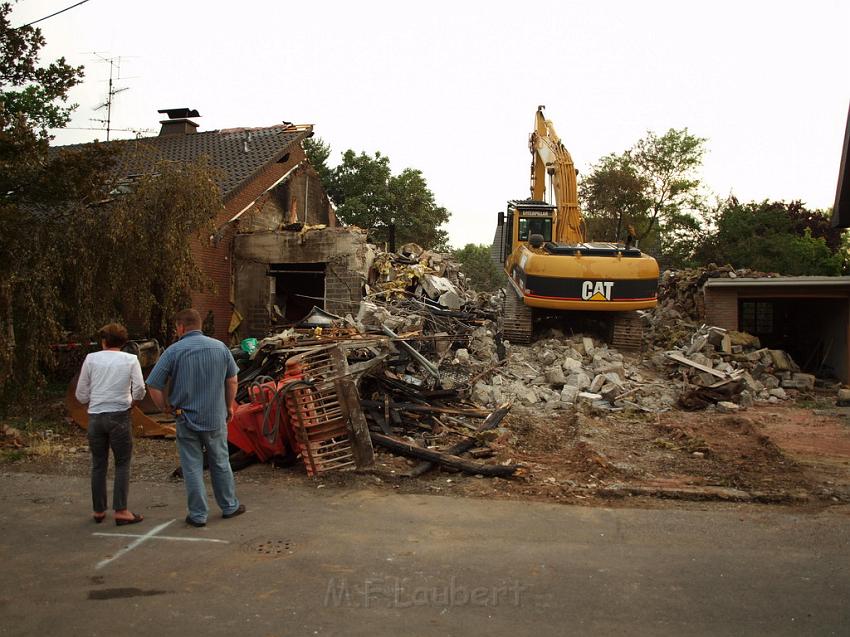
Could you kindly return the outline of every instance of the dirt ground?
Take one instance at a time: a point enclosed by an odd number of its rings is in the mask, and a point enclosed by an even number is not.
[[[496,461],[521,465],[517,475],[511,479],[485,478],[437,470],[414,479],[403,476],[416,462],[378,450],[376,465],[368,471],[328,474],[316,479],[307,477],[300,463],[284,468],[257,464],[240,471],[238,481],[284,487],[290,484],[310,484],[320,488],[365,488],[411,493],[436,493],[462,496],[613,505],[623,501],[633,506],[651,501],[704,500],[751,501],[802,505],[850,502],[850,410],[831,408],[825,403],[810,406],[760,405],[732,416],[712,412],[668,412],[661,415],[616,413],[602,418],[567,412],[541,414],[515,407],[488,443]],[[7,422],[21,431],[17,437],[4,436],[0,445],[0,465],[4,470],[86,477],[90,468],[85,433],[65,418],[61,400],[50,404],[36,427]],[[174,440],[137,438],[133,457],[132,480],[155,482],[178,479],[171,476],[178,463]]]

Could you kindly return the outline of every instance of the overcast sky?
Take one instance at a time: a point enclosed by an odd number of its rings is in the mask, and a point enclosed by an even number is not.
[[[491,242],[496,214],[508,199],[528,197],[530,156],[527,143],[537,105],[542,103],[582,173],[604,154],[624,151],[647,132],[686,127],[709,142],[702,176],[712,192],[744,199],[801,199],[812,207],[830,207],[834,200],[842,142],[850,98],[850,2],[839,0],[668,2],[658,1],[452,2],[288,2],[256,0],[191,2],[93,0],[39,24],[48,42],[43,61],[63,55],[72,63],[86,65],[86,81],[71,94],[79,106],[70,127],[91,127],[104,112],[92,110],[105,101],[109,68],[91,53],[121,58],[121,87],[129,88],[115,97],[112,127],[159,130],[158,108],[192,107],[200,111],[200,130],[273,125],[284,120],[314,125],[315,134],[331,145],[333,164],[345,149],[388,154],[395,173],[409,166],[422,170],[439,204],[451,210],[450,235],[453,245]],[[15,27],[67,7],[78,0],[22,0],[12,10]],[[68,130],[55,132],[58,145],[105,138],[102,131]]]

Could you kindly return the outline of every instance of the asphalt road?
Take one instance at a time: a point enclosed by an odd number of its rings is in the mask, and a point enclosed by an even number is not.
[[[27,474],[4,474],[0,476],[0,635],[459,635],[549,635],[848,634],[850,630],[850,510],[846,507],[811,513],[746,505],[719,510],[615,509],[308,488],[282,492],[256,485],[239,485],[239,495],[250,511],[229,521],[213,515],[204,530],[186,526],[182,484],[134,483],[130,503],[147,517],[142,524],[122,527],[90,523],[88,486],[86,480]]]

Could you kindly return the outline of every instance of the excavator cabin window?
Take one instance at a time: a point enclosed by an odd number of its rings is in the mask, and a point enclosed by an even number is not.
[[[552,219],[547,217],[522,217],[519,219],[518,236],[518,241],[528,241],[531,234],[539,234],[543,236],[545,242],[552,242]]]

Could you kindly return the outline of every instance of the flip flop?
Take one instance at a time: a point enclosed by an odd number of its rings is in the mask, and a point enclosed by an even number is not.
[[[100,515],[93,515],[92,518],[95,523],[98,524],[102,523],[106,517],[106,513],[104,513]]]
[[[130,519],[120,519],[116,518],[115,521],[116,526],[122,526],[142,522],[144,518],[141,514],[133,513],[134,518]]]

